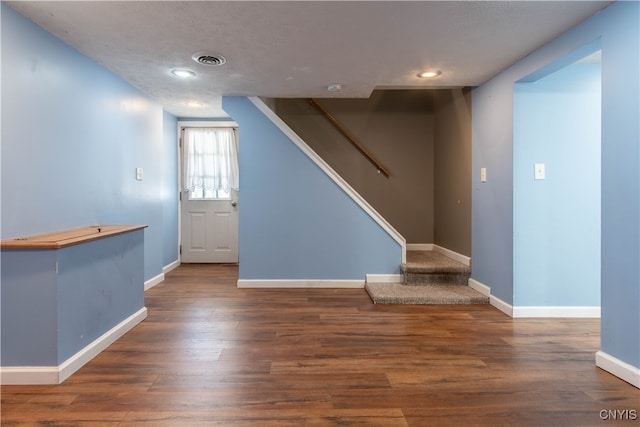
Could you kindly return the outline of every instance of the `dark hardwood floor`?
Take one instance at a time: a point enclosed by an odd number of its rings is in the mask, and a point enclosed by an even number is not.
[[[544,426],[640,425],[637,420],[601,420],[601,410],[640,410],[640,390],[595,367],[594,354],[599,348],[599,319],[512,319],[488,305],[464,306],[425,306],[373,305],[363,289],[261,290],[236,288],[237,267],[228,265],[184,265],[168,274],[165,281],[145,293],[149,317],[59,386],[2,386],[1,426],[59,425],[108,426]]]

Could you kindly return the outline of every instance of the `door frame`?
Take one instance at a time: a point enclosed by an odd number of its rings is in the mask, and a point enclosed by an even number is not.
[[[197,120],[193,121],[185,120],[178,120],[177,125],[177,153],[178,173],[177,180],[178,202],[178,235],[177,248],[180,264],[182,261],[182,255],[181,251],[182,239],[182,193],[183,165],[182,152],[182,133],[185,128],[227,128],[231,127],[239,129],[238,124],[232,120],[226,119],[224,120]],[[239,137],[237,140],[238,148],[239,150]],[[239,217],[238,219],[238,226],[239,224]]]

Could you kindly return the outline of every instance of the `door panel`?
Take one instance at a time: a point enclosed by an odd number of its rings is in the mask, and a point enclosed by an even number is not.
[[[237,206],[232,206],[233,200],[188,200],[188,194],[183,197],[182,232],[182,263],[238,263],[238,236]]]
[[[191,223],[189,232],[190,236],[190,243],[187,250],[193,251],[206,249],[206,212],[196,212],[192,211],[188,213]]]

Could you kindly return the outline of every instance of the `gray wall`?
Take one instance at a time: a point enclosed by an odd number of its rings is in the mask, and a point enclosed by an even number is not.
[[[471,100],[470,91],[466,89],[434,90],[435,115],[434,126],[434,180],[436,184],[434,194],[434,243],[440,246],[467,256],[471,255],[471,127]]]
[[[433,226],[434,222],[433,201],[434,186],[433,177],[433,95],[428,91],[395,90],[391,91],[374,91],[369,99],[322,99],[318,101],[360,141],[392,173],[389,179],[377,173],[376,168],[359,152],[313,107],[303,99],[279,99],[276,103],[276,111],[285,122],[406,238],[408,243],[433,243]]]
[[[378,174],[375,167],[361,154],[305,99],[278,99],[273,104],[279,116],[405,237],[408,243],[434,243],[465,255],[470,255],[470,172],[471,164],[470,141],[470,95],[459,89],[447,90],[375,90],[369,99],[322,99],[317,101],[349,130],[391,173],[390,179]]]

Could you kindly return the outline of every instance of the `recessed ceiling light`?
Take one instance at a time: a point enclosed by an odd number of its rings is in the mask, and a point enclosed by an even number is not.
[[[438,76],[442,74],[441,70],[428,70],[418,74],[418,77],[423,78],[433,78]]]
[[[194,100],[191,100],[184,103],[189,107],[194,108],[200,108],[204,107],[204,104],[198,101]]]
[[[185,69],[174,69],[170,72],[175,76],[181,78],[188,78],[195,77],[195,72]]]
[[[334,84],[330,84],[327,86],[327,90],[330,92],[338,92],[342,90],[342,84],[338,83],[332,83]]]

